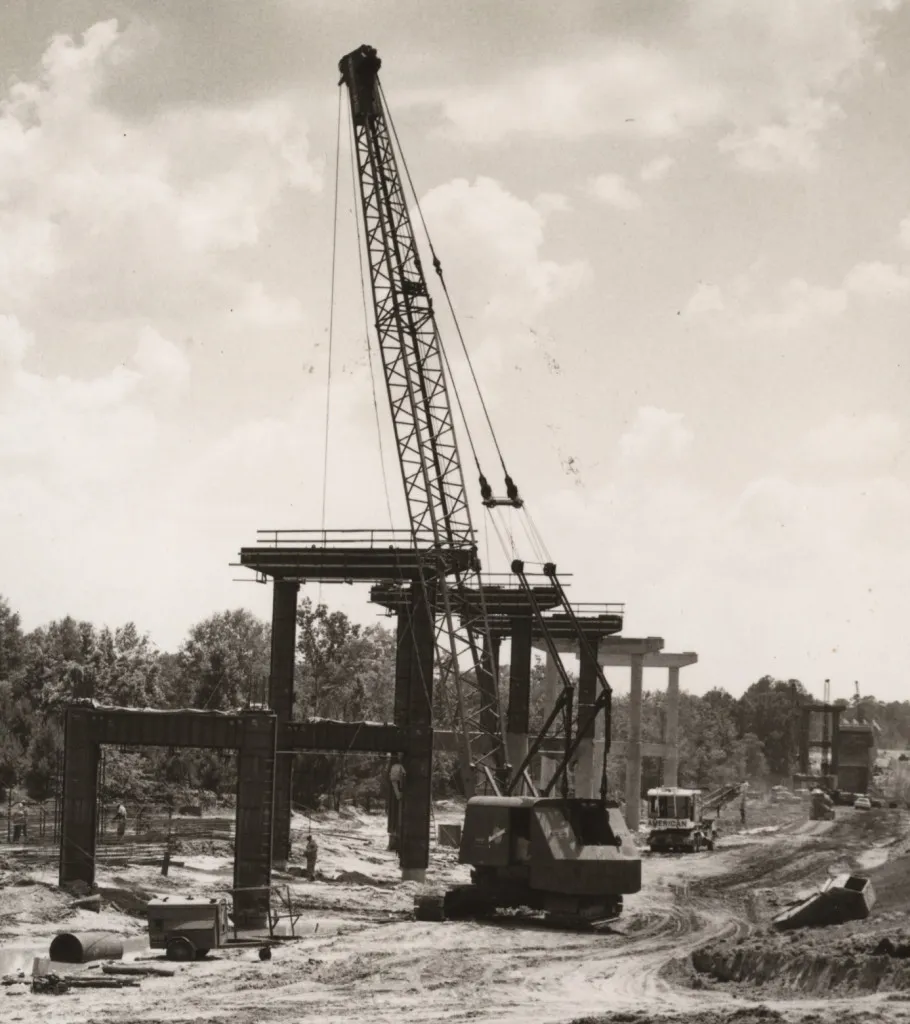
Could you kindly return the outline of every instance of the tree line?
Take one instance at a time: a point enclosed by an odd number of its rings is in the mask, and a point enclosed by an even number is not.
[[[63,741],[63,709],[79,693],[91,693],[98,702],[114,706],[232,710],[267,701],[270,626],[245,609],[220,612],[192,626],[176,652],[161,652],[133,622],[113,630],[67,616],[26,633],[10,603],[0,596],[0,800],[14,787],[38,801],[52,797],[59,782]],[[764,677],[751,684],[739,698],[718,687],[700,696],[682,692],[679,705],[680,785],[708,787],[735,780],[776,781],[788,779],[797,766],[799,705],[811,699],[801,682]],[[394,631],[378,623],[365,626],[304,596],[299,605],[295,699],[296,718],[390,721],[392,717],[396,641]],[[223,799],[231,794],[234,784],[233,755],[221,751],[175,749],[117,750],[105,750],[103,786],[106,798],[165,804]],[[312,753],[295,757],[293,800],[310,808],[328,800],[338,807],[343,800],[379,801],[381,776],[375,755]],[[858,714],[877,722],[879,747],[910,748],[910,701],[882,702],[867,696],[850,702]],[[664,733],[664,693],[660,690],[644,694],[642,732],[645,740],[659,740]],[[448,730],[456,726],[456,702],[453,684],[438,679],[434,692],[435,727]],[[454,755],[437,754],[433,779],[437,797],[456,794],[459,784]],[[532,669],[531,732],[545,720],[543,664]],[[628,699],[619,694],[613,701],[613,737],[625,736],[628,718]],[[625,782],[622,759],[611,755],[608,760],[610,787],[620,793]],[[501,699],[506,702],[508,668],[501,669]]]

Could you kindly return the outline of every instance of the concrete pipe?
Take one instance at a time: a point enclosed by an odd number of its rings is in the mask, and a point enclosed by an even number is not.
[[[50,947],[50,959],[55,962],[76,964],[105,959],[122,959],[124,951],[123,939],[113,934],[105,932],[85,932],[83,933],[60,933],[53,940]]]

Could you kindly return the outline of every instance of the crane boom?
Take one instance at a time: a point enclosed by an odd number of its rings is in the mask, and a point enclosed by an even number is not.
[[[608,750],[610,730],[610,688],[550,562],[542,567],[583,651],[594,664],[600,692],[575,729],[574,684],[560,658],[520,559],[511,565],[562,685],[554,710],[516,771],[508,762],[494,645],[454,424],[446,361],[396,159],[394,132],[385,110],[378,74],[382,63],[374,48],[364,45],[340,59],[339,70],[349,96],[359,188],[377,336],[414,546],[426,554],[419,574],[425,600],[434,617],[437,662],[443,672],[454,676],[458,706],[462,778],[467,796],[473,794],[476,769],[481,770],[496,792],[511,793],[528,782],[527,768],[557,719],[562,717],[563,754],[545,793],[559,781],[565,794],[569,764],[583,735],[593,734],[594,717],[603,712]],[[524,507],[514,483],[506,471],[507,499],[495,499],[478,465],[484,506]],[[606,800],[605,761],[600,792]],[[442,275],[434,255],[434,268]]]
[[[362,46],[340,60],[341,82],[348,88],[376,328],[414,546],[431,546],[434,556],[421,581],[435,614],[438,658],[455,677],[459,708],[463,781],[469,794],[473,791],[473,764],[487,762],[502,779],[507,773],[505,738],[493,663],[493,646],[483,606],[483,592],[476,542],[459,454],[440,338],[397,164],[378,80],[381,61],[373,47]],[[448,555],[457,550],[470,552],[470,568],[455,568]]]

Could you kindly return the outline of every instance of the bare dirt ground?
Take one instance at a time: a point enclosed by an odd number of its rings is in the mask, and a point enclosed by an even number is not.
[[[79,990],[60,996],[32,995],[24,984],[0,988],[0,1018],[3,1022],[258,1024],[343,1020],[404,1024],[427,1021],[649,1022],[653,1021],[820,1024],[910,1021],[910,977],[902,978],[902,936],[910,924],[910,820],[905,812],[840,810],[836,823],[806,822],[804,808],[754,806],[746,832],[731,824],[714,853],[645,857],[643,892],[627,899],[623,921],[605,934],[559,931],[528,921],[417,923],[409,915],[419,885],[399,882],[395,856],[385,850],[384,817],[351,813],[318,815],[310,825],[320,844],[319,876],[314,883],[280,875],[302,907],[298,940],[281,945],[265,963],[254,950],[220,950],[198,963],[179,965],[174,977],[144,979],[139,987],[116,990]],[[0,974],[31,966],[32,956],[46,955],[50,940],[58,930],[111,930],[128,939],[126,960],[147,955],[143,919],[118,908],[138,904],[132,893],[217,894],[232,884],[229,856],[180,854],[183,864],[163,879],[153,866],[99,870],[98,885],[109,900],[100,914],[70,910],[70,898],[56,889],[53,869],[21,871],[0,846]],[[766,923],[787,901],[813,889],[833,871],[867,868],[880,895],[870,921],[784,936],[770,932]],[[434,847],[428,881],[436,884],[468,880],[453,850]],[[461,820],[458,806],[439,806],[436,822]],[[725,980],[738,953],[742,979]],[[297,820],[296,849],[310,822]],[[893,952],[880,952],[886,937]]]

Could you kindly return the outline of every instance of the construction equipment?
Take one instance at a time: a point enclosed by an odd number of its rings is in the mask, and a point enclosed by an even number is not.
[[[228,906],[224,899],[217,898],[207,899],[188,897],[151,899],[147,905],[147,913],[150,947],[164,949],[169,960],[187,961],[206,956],[210,949],[217,948],[227,943],[229,929]]]
[[[381,61],[374,48],[364,45],[340,59],[339,69],[349,97],[362,222],[375,325],[410,522],[412,545],[422,552],[419,585],[435,623],[436,659],[442,680],[453,679],[457,701],[461,776],[468,803],[460,857],[473,866],[478,891],[488,883],[492,868],[501,880],[513,880],[525,903],[544,897],[583,897],[615,911],[622,893],[638,891],[641,864],[628,843],[613,844],[623,827],[617,806],[608,804],[605,766],[610,734],[610,688],[594,656],[599,692],[593,703],[577,708],[573,683],[561,659],[523,561],[513,557],[510,566],[562,685],[550,716],[519,766],[509,764],[487,597],[459,452],[450,392],[455,393],[478,475],[482,504],[489,513],[527,515],[524,502],[506,466],[472,367],[471,373],[504,475],[505,497],[495,497],[481,466],[441,339],[398,165],[411,180],[378,78]],[[600,801],[576,801],[568,794],[568,768],[582,738],[592,735],[597,715],[604,714],[605,752]],[[563,749],[555,771],[540,794],[532,784],[527,770],[547,737],[559,735]],[[577,632],[579,649],[588,656],[592,653],[551,561],[540,562],[561,614]],[[576,868],[577,883],[564,881],[573,871],[548,872],[535,858]],[[432,264],[454,315],[440,262],[428,238]],[[528,838],[530,863],[517,860],[518,842]],[[552,842],[546,830],[558,817],[560,834]],[[474,797],[479,785],[493,796]],[[471,355],[458,331],[468,365]],[[590,835],[609,838],[609,842],[586,838]],[[560,785],[561,798],[549,794]]]
[[[417,919],[426,920],[488,915],[498,910],[524,908],[544,912],[549,919],[565,924],[592,924],[616,919],[622,911],[623,895],[641,890],[641,862],[618,806],[596,800],[522,797],[475,797],[468,803],[458,860],[472,865],[471,884],[419,897],[415,906]]]
[[[686,789],[675,787],[658,787],[648,791],[649,849],[653,852],[698,852],[702,849],[713,850],[717,835],[716,820],[722,807],[742,794],[745,783],[735,783],[722,786],[705,795],[698,789]]]
[[[876,895],[870,880],[865,877],[842,874],[828,880],[820,891],[792,905],[773,918],[771,926],[780,931],[803,927],[836,924],[852,920],[862,920],[868,917],[876,901]]]
[[[149,900],[147,907],[147,917],[150,948],[165,949],[168,960],[189,961],[206,956],[211,949],[224,948],[258,948],[260,959],[269,959],[269,947],[279,940],[272,937],[252,936],[238,937],[232,925],[228,901],[224,897],[208,898],[183,896],[169,897]]]

